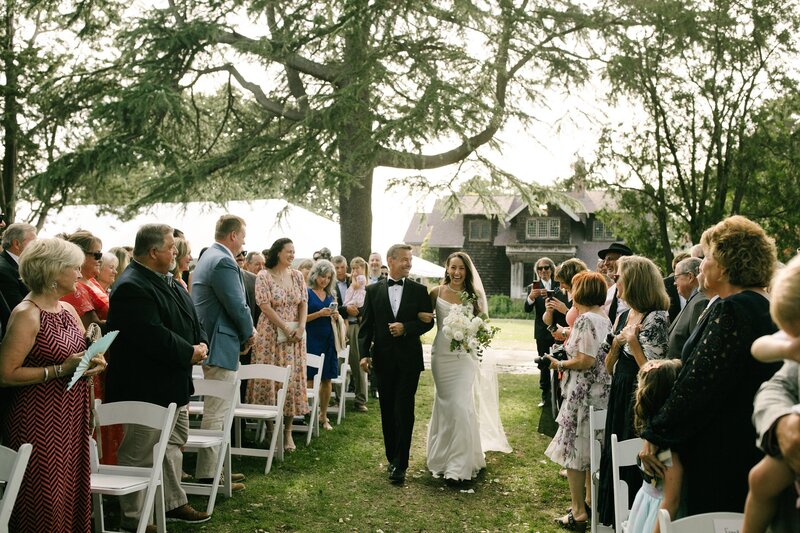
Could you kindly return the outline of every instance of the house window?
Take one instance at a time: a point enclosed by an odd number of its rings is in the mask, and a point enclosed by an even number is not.
[[[540,217],[538,218],[531,218],[527,220],[526,229],[526,238],[532,240],[556,240],[560,238],[560,218],[552,218]]]
[[[491,224],[490,220],[482,219],[469,220],[469,241],[489,241],[491,238]]]
[[[602,221],[595,219],[593,222],[593,240],[598,241],[609,241],[614,240],[614,236],[612,231],[608,228],[606,226]]]

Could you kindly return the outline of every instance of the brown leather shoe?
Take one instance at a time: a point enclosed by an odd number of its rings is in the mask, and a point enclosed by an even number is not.
[[[367,406],[363,404],[360,404],[355,406],[355,410],[358,412],[368,412],[368,408]]]
[[[211,517],[208,513],[202,512],[196,510],[187,503],[175,509],[166,512],[166,521],[175,521],[187,523],[202,523],[208,521]]]
[[[246,480],[246,476],[242,473],[232,473],[231,476],[231,481],[235,483],[237,483],[242,482]]]
[[[246,488],[245,483],[235,482],[237,474],[233,474],[232,473],[232,477],[231,488],[232,492],[238,492],[243,490]],[[210,485],[214,479],[211,478],[203,478],[198,480],[198,483],[203,484]],[[224,484],[224,479],[220,479],[219,485],[221,488]],[[242,474],[238,474],[243,480],[244,476]]]

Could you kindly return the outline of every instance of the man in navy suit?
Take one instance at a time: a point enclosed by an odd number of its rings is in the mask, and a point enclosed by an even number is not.
[[[136,236],[133,260],[118,279],[110,297],[110,306],[107,324],[110,330],[119,330],[119,335],[110,349],[110,358],[115,363],[106,371],[106,401],[141,401],[166,407],[173,402],[178,406],[164,461],[162,478],[165,506],[168,519],[192,523],[206,522],[211,516],[192,508],[181,485],[182,463],[182,446],[187,442],[189,425],[186,407],[193,392],[191,368],[205,359],[207,351],[206,336],[187,292],[173,281],[170,272],[173,268],[177,251],[174,244],[173,229],[166,224],[148,224],[141,227]],[[125,427],[125,435],[118,451],[118,465],[151,467],[153,458],[153,446],[160,439],[160,431],[131,423]],[[136,530],[142,493],[120,497],[121,527]]]
[[[390,277],[368,286],[359,338],[362,369],[366,370],[372,362],[377,376],[385,452],[389,465],[389,479],[396,483],[403,483],[407,469],[413,430],[415,398],[420,372],[424,369],[422,348],[420,336],[433,327],[433,321],[423,322],[419,317],[419,312],[432,313],[432,304],[426,287],[407,278],[410,271],[412,258],[411,247],[402,243],[391,246],[387,254]]]
[[[255,333],[251,311],[246,301],[245,286],[236,258],[245,244],[246,228],[245,221],[236,215],[225,214],[217,221],[215,231],[215,243],[207,249],[198,262],[193,274],[191,295],[202,324],[209,339],[209,355],[203,367],[205,379],[214,379],[232,382],[236,380],[240,354],[248,351],[252,345]],[[201,429],[221,430],[226,413],[233,407],[222,399],[209,397],[205,401]],[[210,448],[199,451],[196,476],[199,482],[211,482],[218,450]],[[242,479],[243,475],[235,475],[231,481],[236,482]],[[234,490],[241,490],[244,486],[235,482]]]

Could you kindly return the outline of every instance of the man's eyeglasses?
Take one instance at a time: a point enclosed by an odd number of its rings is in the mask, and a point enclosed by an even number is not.
[[[552,268],[548,265],[543,265],[541,266],[537,266],[536,269],[538,271],[545,270],[543,271],[548,271]]]
[[[102,260],[103,254],[103,252],[85,252],[85,256],[86,255],[92,256],[95,260],[99,261]]]

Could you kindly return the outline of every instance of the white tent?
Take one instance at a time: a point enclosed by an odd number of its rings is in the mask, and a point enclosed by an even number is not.
[[[410,273],[412,276],[430,278],[443,278],[446,270],[441,266],[416,256],[412,256],[412,267]]]
[[[214,243],[214,225],[221,214],[230,213],[240,216],[247,222],[246,250],[261,250],[269,247],[276,238],[287,237],[293,239],[297,257],[311,257],[314,251],[326,246],[335,252],[340,250],[339,224],[282,200],[272,200],[236,201],[229,202],[225,208],[205,202],[194,202],[186,204],[168,203],[156,204],[129,221],[122,221],[114,215],[100,215],[97,205],[69,206],[58,213],[49,216],[39,236],[52,237],[59,233],[74,231],[79,228],[87,229],[102,239],[104,251],[116,246],[133,245],[136,233],[142,224],[157,222],[165,223],[182,230],[191,244],[195,258],[201,248]],[[20,205],[21,219],[26,216],[25,207]]]

